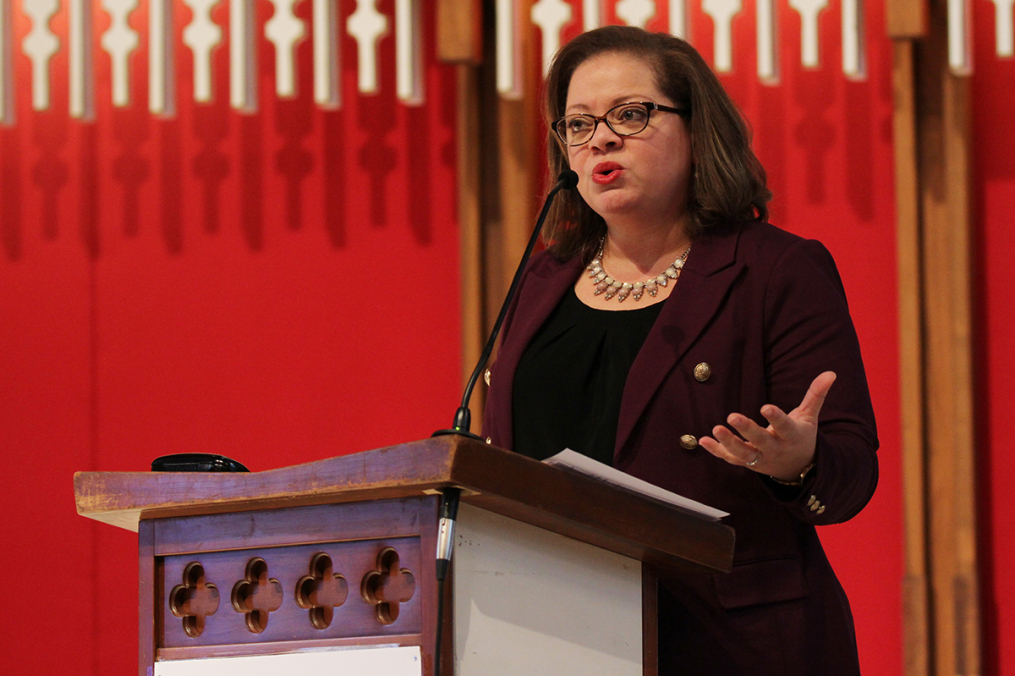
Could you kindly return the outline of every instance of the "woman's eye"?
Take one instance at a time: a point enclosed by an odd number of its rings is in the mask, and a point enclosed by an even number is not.
[[[618,119],[624,122],[639,122],[645,119],[646,114],[644,109],[639,106],[632,106],[621,109],[617,114]]]
[[[574,133],[577,132],[581,132],[589,128],[589,124],[588,121],[582,118],[575,118],[567,122],[568,130]]]

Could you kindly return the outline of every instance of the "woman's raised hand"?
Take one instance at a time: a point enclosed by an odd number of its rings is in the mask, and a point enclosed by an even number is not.
[[[766,429],[738,412],[728,415],[727,422],[740,436],[721,424],[713,429],[713,437],[701,437],[698,444],[714,455],[734,465],[745,466],[756,472],[784,481],[796,481],[807,466],[813,462],[816,446],[818,417],[826,396],[836,377],[835,372],[827,371],[817,376],[811,384],[800,405],[787,414],[772,404],[763,405],[760,412],[770,422]]]

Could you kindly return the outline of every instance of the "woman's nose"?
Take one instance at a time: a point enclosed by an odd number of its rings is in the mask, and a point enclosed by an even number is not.
[[[603,120],[600,119],[588,143],[592,147],[599,149],[603,149],[621,143],[621,137],[613,131],[613,129]]]

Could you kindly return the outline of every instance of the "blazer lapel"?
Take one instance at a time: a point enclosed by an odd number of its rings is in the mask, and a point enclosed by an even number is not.
[[[631,435],[638,420],[668,375],[706,327],[721,305],[731,286],[742,270],[744,264],[736,260],[736,248],[739,237],[739,228],[725,228],[720,232],[695,240],[691,253],[678,281],[634,362],[628,376],[621,405],[615,451],[618,457]]]
[[[498,352],[496,378],[513,384],[515,372],[522,355],[534,336],[558,304],[565,293],[575,282],[583,267],[579,258],[562,263],[552,259],[530,273],[519,291],[515,306],[525,308],[524,312],[514,313],[517,320],[513,319],[510,328],[510,341]],[[501,433],[501,443],[507,448],[513,448],[513,433],[512,386],[495,389],[499,396],[496,409],[507,413]]]

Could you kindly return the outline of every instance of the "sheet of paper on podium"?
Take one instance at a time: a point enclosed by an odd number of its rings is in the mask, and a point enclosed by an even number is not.
[[[663,489],[611,467],[570,449],[566,449],[543,461],[548,464],[566,468],[666,503],[673,505],[716,521],[728,515],[728,513]]]

